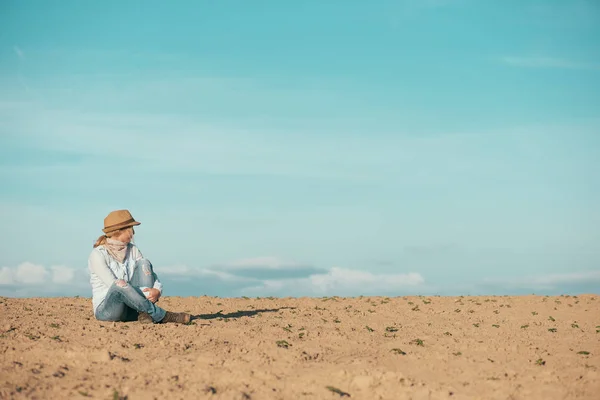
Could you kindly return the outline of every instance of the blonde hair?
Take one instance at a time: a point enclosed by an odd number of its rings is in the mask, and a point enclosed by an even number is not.
[[[123,228],[113,231],[112,231],[100,236],[99,237],[93,246],[93,248],[95,248],[106,243],[106,241],[108,238],[120,235],[122,232],[132,228],[131,226]]]

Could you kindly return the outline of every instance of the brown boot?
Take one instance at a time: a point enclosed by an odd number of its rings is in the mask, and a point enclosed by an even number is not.
[[[143,312],[139,312],[138,315],[138,322],[142,323],[143,324],[148,324],[153,323],[153,321],[151,317],[148,313]]]
[[[175,323],[188,324],[191,320],[191,315],[186,313],[176,313],[167,311],[165,317],[159,322],[162,323]]]

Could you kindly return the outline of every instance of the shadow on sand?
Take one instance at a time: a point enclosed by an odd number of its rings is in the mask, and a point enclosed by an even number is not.
[[[192,316],[191,320],[207,320],[219,318],[228,318],[226,319],[245,317],[251,317],[261,313],[273,312],[277,312],[281,310],[288,309],[294,309],[297,307],[281,307],[283,308],[267,309],[261,309],[244,311],[240,311],[224,314],[220,311],[216,313],[212,314],[200,314]]]

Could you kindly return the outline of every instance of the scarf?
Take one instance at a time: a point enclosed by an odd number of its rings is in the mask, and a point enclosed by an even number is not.
[[[109,238],[107,238],[104,245],[106,249],[113,258],[119,262],[123,263],[127,255],[128,243],[126,243]]]

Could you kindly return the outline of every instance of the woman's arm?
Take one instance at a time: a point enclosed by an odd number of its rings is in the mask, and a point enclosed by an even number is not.
[[[98,251],[92,251],[89,258],[88,263],[88,267],[91,273],[93,273],[100,278],[101,281],[109,288],[117,279],[112,271],[106,263],[105,257]]]

